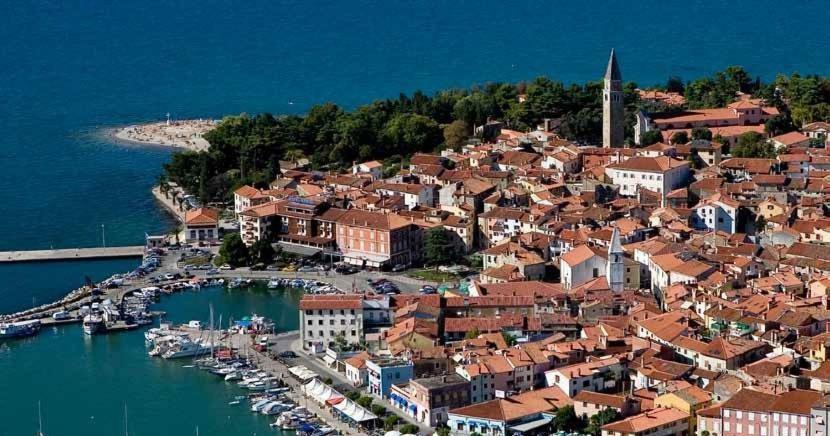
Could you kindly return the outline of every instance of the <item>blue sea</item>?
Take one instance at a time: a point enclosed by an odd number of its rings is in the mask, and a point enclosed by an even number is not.
[[[106,129],[139,122],[161,120],[169,112],[176,118],[215,117],[242,112],[295,113],[329,100],[348,108],[403,92],[469,86],[486,82],[529,80],[541,74],[572,83],[601,77],[610,48],[616,48],[624,78],[645,85],[663,83],[670,74],[690,79],[738,64],[767,80],[779,72],[830,73],[830,58],[822,55],[829,42],[824,29],[830,16],[824,2],[806,1],[783,5],[774,1],[732,2],[686,1],[500,2],[487,0],[442,2],[253,0],[244,2],[155,0],[127,1],[30,0],[0,2],[0,205],[0,250],[101,245],[101,225],[105,225],[107,244],[140,244],[144,234],[167,230],[172,223],[148,194],[171,150],[112,143]],[[31,433],[36,401],[40,398],[61,420],[50,420],[49,435],[110,435],[120,430],[112,416],[136,388],[169,406],[137,408],[133,434],[181,434],[182,407],[194,413],[204,412],[214,387],[177,389],[190,376],[136,357],[137,340],[128,335],[86,344],[72,327],[51,332],[23,345],[4,346],[0,369],[0,393],[16,393],[13,401],[0,401],[0,435]],[[54,298],[83,282],[85,274],[97,279],[132,268],[132,260],[0,266],[0,313]],[[249,434],[245,426],[231,427],[213,420],[200,426],[201,434]],[[95,414],[95,425],[81,425],[79,418]]]

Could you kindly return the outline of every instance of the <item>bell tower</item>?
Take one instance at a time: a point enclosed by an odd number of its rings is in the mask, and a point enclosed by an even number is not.
[[[618,228],[614,226],[607,254],[606,277],[608,284],[613,293],[617,293],[622,292],[624,288],[624,263],[623,256],[624,252],[622,248]]]
[[[624,140],[624,108],[622,82],[621,74],[619,68],[614,49],[612,48],[604,79],[603,98],[603,148],[622,147]]]

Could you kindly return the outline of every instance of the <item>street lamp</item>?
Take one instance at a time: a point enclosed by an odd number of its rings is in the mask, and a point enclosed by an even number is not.
[[[105,225],[103,224],[101,224],[102,238],[102,246],[105,247],[106,247],[105,230]]]

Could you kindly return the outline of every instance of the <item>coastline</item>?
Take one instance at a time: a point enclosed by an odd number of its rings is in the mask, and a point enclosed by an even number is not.
[[[212,129],[217,125],[214,119],[198,120],[184,120],[172,122],[162,121],[118,127],[109,130],[108,135],[113,141],[131,144],[179,148],[194,151],[206,151],[209,147],[209,143],[201,136]]]

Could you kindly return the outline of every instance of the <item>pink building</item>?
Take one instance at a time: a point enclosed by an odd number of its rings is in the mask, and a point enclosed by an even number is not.
[[[760,392],[744,388],[721,405],[722,436],[744,436],[748,435],[763,436],[800,436],[809,434],[811,406],[820,399],[821,393],[815,391],[793,390],[777,395]]]

